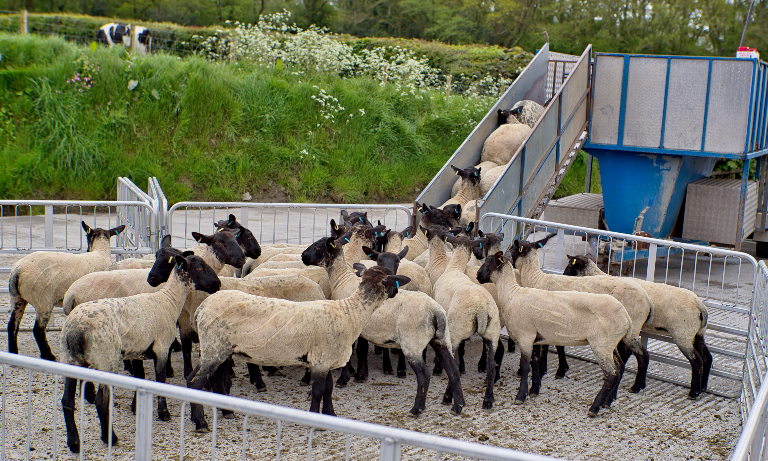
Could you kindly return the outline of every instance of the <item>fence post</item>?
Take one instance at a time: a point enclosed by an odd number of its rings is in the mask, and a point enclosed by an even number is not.
[[[137,50],[138,46],[137,39],[138,41],[138,37],[136,34],[136,29],[135,27],[132,23],[130,26],[129,24],[130,30],[130,50],[133,51]]]
[[[236,61],[236,56],[237,46],[236,41],[237,40],[234,39],[230,40],[230,46],[229,59],[231,64],[234,64]]]
[[[447,77],[446,84],[446,88],[445,90],[446,96],[450,96],[451,95],[452,87],[452,75],[449,74]]]
[[[391,438],[388,437],[382,440],[380,456],[380,461],[400,461],[400,444]]]
[[[135,461],[152,461],[152,431],[153,409],[153,395],[149,393],[144,389],[138,389],[136,393],[136,423],[135,446]]]
[[[53,205],[45,205],[45,248],[53,248]]]
[[[28,11],[26,10],[22,10],[21,12],[21,16],[20,33],[23,34],[27,34],[28,32]]]

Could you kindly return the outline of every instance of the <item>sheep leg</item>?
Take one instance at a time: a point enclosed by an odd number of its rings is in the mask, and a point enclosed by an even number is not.
[[[356,352],[358,360],[358,368],[355,377],[355,382],[363,382],[367,380],[368,376],[368,356],[369,344],[367,340],[360,336],[357,341],[357,348]],[[392,374],[391,367],[391,363],[389,373]],[[386,363],[385,365],[385,375],[386,373]]]
[[[375,345],[374,348],[374,352],[376,355],[380,355],[387,349],[380,347],[382,346]]]
[[[626,345],[635,357],[638,363],[638,369],[635,382],[630,389],[630,392],[637,393],[646,387],[646,381],[647,371],[649,364],[649,354],[646,348],[641,344],[639,336],[629,340]]]
[[[515,351],[515,342],[511,337],[509,338],[508,339],[508,352],[510,353],[514,353]]]
[[[311,382],[311,374],[308,368],[307,370],[306,368],[305,373],[301,379],[299,384],[303,386],[309,385]],[[349,376],[347,376],[347,381],[349,378]],[[349,365],[349,364],[350,363],[346,364]]]
[[[397,375],[398,378],[406,378],[407,374],[406,367],[406,359],[402,349],[396,349],[398,354]]]
[[[332,372],[329,370],[326,377],[325,387],[325,391],[322,400],[323,404],[322,413],[327,415],[336,416],[333,406],[332,393],[333,389],[333,385]]]
[[[219,367],[223,362],[217,363],[214,361],[209,361],[205,367],[199,365],[188,375],[187,382],[187,387],[193,389],[202,390],[205,385],[209,383],[209,378]],[[196,425],[196,432],[209,432],[209,427],[205,418],[204,408],[201,404],[191,403],[191,419]]]
[[[94,404],[96,401],[96,391],[94,382],[86,381],[85,384],[85,388],[84,393],[85,391],[84,399],[90,404]]]
[[[452,399],[453,405],[450,412],[455,415],[460,415],[465,404],[463,393],[460,382],[460,374],[456,363],[450,352],[446,346],[437,343],[433,340],[430,344],[434,350],[439,361],[444,364],[448,380],[448,388],[442,403],[446,405],[451,404]]]
[[[528,375],[530,368],[530,363],[532,356],[532,345],[525,345],[519,344],[521,349],[520,368],[520,376],[521,378],[520,385],[514,404],[518,405],[523,404],[527,396],[528,390]]]
[[[566,359],[564,346],[556,346],[558,357],[558,368],[555,375],[555,379],[562,379],[565,375],[569,368],[569,366]]]
[[[159,383],[166,383],[166,369],[168,357],[162,353],[166,351],[161,350],[159,358],[156,353],[154,358],[155,372],[155,381]],[[167,406],[167,402],[165,396],[157,396],[157,410],[158,418],[162,421],[167,421],[171,419]]]
[[[56,361],[56,358],[52,352],[46,336],[46,328],[50,318],[50,312],[47,316],[43,316],[38,313],[33,328],[33,335],[36,341],[41,354],[41,358],[52,361]]]
[[[310,412],[320,413],[320,406],[326,391],[327,383],[327,377],[331,371],[323,372],[318,372],[312,369],[311,373],[312,381]]]
[[[348,361],[341,370],[341,373],[336,383],[336,387],[342,388],[345,387],[348,383],[351,375],[350,370],[350,361]],[[302,377],[302,382],[305,382],[304,379],[312,376],[308,368],[305,374],[303,378]],[[309,384],[309,379],[307,379],[306,384]]]
[[[63,413],[67,431],[67,444],[70,450],[74,453],[80,453],[80,440],[78,431],[75,420],[75,397],[77,385],[77,380],[69,377],[65,377],[64,392],[61,400]]]
[[[193,332],[190,321],[190,316],[186,309],[182,309],[178,322],[181,340],[183,361],[184,373],[185,378],[189,379],[189,376],[192,372],[193,368],[191,354],[192,354]]]
[[[604,381],[601,389],[596,396],[588,411],[588,416],[593,417],[597,416],[600,408],[609,408],[615,397],[614,390],[618,388],[624,365],[624,362],[618,352],[614,349],[610,355],[601,352],[593,349],[593,352],[604,373]]]
[[[9,347],[8,352],[18,354],[17,338],[21,320],[22,320],[28,302],[19,296],[14,296],[12,293],[11,298],[11,304],[14,306],[7,326]]]
[[[407,361],[416,375],[417,383],[417,390],[414,404],[410,412],[413,416],[417,416],[425,410],[425,406],[426,398],[429,386],[429,377],[425,362],[418,357],[408,357]]]
[[[133,375],[133,373],[132,362],[129,360],[123,360],[124,368],[125,371],[132,375]]]
[[[533,347],[533,352],[531,358],[530,366],[532,371],[532,381],[529,396],[534,397],[539,395],[541,383],[541,375],[542,377],[540,361],[542,356],[547,353],[548,345],[539,345]]]
[[[479,373],[481,373],[485,372],[486,367],[487,353],[486,349],[483,347],[481,352],[481,356],[478,362],[477,369]]]
[[[689,348],[688,345],[683,346],[682,347],[678,341],[678,347],[683,354],[689,361],[691,365],[691,379],[690,390],[687,396],[691,399],[696,399],[701,393],[701,378],[703,371],[703,359],[699,353],[695,349],[692,343]]]
[[[384,375],[392,375],[393,372],[390,355],[390,350],[386,347],[382,353],[382,360],[383,364],[382,368]],[[359,355],[359,350],[358,353]]]
[[[434,362],[435,364],[432,373],[435,377],[441,375],[443,370],[443,366],[441,362],[438,358],[439,357],[435,357]]]
[[[549,345],[542,345],[538,347],[540,352],[538,355],[534,353],[534,358],[538,357],[538,361],[539,373],[543,378],[547,371],[548,359]]]
[[[141,379],[145,379],[145,372],[143,364],[143,360],[131,360],[131,363],[133,371],[133,377]],[[134,396],[131,405],[131,410],[135,415],[136,409],[136,392],[134,392]]]
[[[109,428],[109,391],[106,385],[100,383],[95,399],[96,408],[101,428],[101,440],[105,443],[109,443],[108,437],[110,430],[112,433],[112,446],[117,445],[118,439],[114,431],[114,428]]]
[[[258,392],[263,392],[267,390],[267,388],[263,380],[260,368],[257,364],[248,363],[247,366],[249,374],[249,379],[251,384],[254,384]]]
[[[703,362],[703,369],[701,377],[701,390],[702,392],[706,390],[708,386],[708,381],[713,360],[708,348],[705,343],[703,335],[697,334],[694,337],[694,347],[698,352],[702,358]]]
[[[449,379],[448,383],[443,399],[442,404],[447,405],[451,404],[454,396],[453,386],[453,382]],[[447,368],[449,362],[438,354],[437,353],[434,359],[436,364],[440,364],[442,369],[443,362]],[[458,366],[455,357],[456,357],[457,349],[455,346],[450,356],[450,357],[458,372]]]
[[[486,369],[486,390],[483,401],[482,408],[485,409],[491,409],[494,401],[494,396],[493,392],[495,373],[495,364],[493,360],[487,360]],[[494,344],[498,342],[498,339],[494,341],[490,339],[483,339],[488,350],[488,357],[494,357]],[[459,368],[461,374],[461,365],[464,361],[460,361]]]
[[[505,353],[503,344],[500,339],[494,356],[495,372],[494,382],[497,382],[500,378],[500,370],[503,359]],[[482,349],[485,351],[485,348]]]
[[[172,364],[171,358],[171,354],[174,350],[174,346],[173,345],[169,348],[168,355],[168,359],[166,362],[166,371],[165,373],[166,377],[173,377],[175,373]]]
[[[466,373],[465,372],[465,363],[464,359],[465,349],[465,340],[462,340],[459,345],[458,352],[458,362],[459,372],[462,374]],[[488,367],[486,365],[486,372]]]
[[[220,365],[214,373],[211,382],[212,392],[222,395],[229,395],[229,390],[231,387],[231,380],[229,372],[230,368],[233,364],[233,360],[230,358]],[[223,418],[228,419],[234,419],[234,411],[222,409]]]

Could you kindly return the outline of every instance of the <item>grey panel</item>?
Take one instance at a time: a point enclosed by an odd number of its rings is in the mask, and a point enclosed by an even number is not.
[[[665,122],[663,147],[667,149],[684,150],[701,150],[708,75],[708,60],[698,59],[681,59],[671,59]]]
[[[592,143],[601,144],[616,145],[618,141],[618,132],[621,103],[622,84],[624,61],[623,57],[596,55],[594,66],[594,90],[592,122],[590,128],[590,138]]]
[[[561,124],[565,124],[568,118],[578,103],[581,98],[587,90],[589,61],[586,56],[577,68],[574,69],[567,86],[563,88],[562,97]]]
[[[519,196],[520,188],[521,156],[517,155],[512,160],[502,175],[497,181],[492,191],[487,194],[485,198],[486,200],[481,208],[481,215],[488,212],[494,212],[507,214]]]
[[[749,112],[749,108],[754,62],[750,60],[732,59],[734,60],[713,60],[710,84],[704,150],[721,153],[743,153],[745,149]]]
[[[666,87],[667,58],[657,58],[632,57],[629,62],[623,145],[630,146],[659,148],[660,143],[665,91]]]
[[[546,154],[546,151],[556,138],[558,134],[557,125],[559,104],[558,100],[553,100],[545,113],[539,121],[535,129],[531,134],[529,139],[525,147],[524,170],[523,175],[524,180],[523,185],[527,183],[535,172],[535,168]]]
[[[523,216],[528,216],[533,212],[537,205],[538,198],[541,194],[549,185],[555,172],[556,164],[556,153],[557,145],[551,151],[525,193],[522,202],[522,210]]]
[[[479,161],[482,147],[486,139],[498,126],[497,109],[511,108],[515,102],[530,97],[538,97],[537,101],[543,97],[546,90],[545,84],[548,61],[548,44],[545,44],[505,93],[486,115],[433,179],[417,199],[420,203],[427,203],[432,205],[439,206],[450,198],[451,189],[456,178],[455,174],[449,165],[454,165],[461,168],[476,165]]]
[[[587,102],[586,99],[577,110],[569,125],[563,130],[561,138],[561,157],[566,154],[566,150],[572,145],[581,132],[581,129],[584,125],[586,121],[586,116]]]

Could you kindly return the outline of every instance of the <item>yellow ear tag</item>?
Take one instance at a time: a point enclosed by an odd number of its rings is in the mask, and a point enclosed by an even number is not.
[[[173,256],[169,257],[168,263],[172,263],[173,261],[173,257],[171,257]]]
[[[575,265],[576,261],[575,260],[571,260],[570,264],[573,265]]]
[[[335,242],[329,242],[331,247],[333,248],[337,248],[336,247],[334,243]]]
[[[338,225],[334,225],[334,230],[338,230],[339,229]]]
[[[520,253],[521,252],[523,251],[523,247],[521,245],[519,248]]]
[[[456,171],[456,175],[459,175],[459,171]]]
[[[87,232],[88,236],[89,235],[92,233],[92,229],[90,227]]]
[[[427,236],[427,230],[424,230],[424,235]]]

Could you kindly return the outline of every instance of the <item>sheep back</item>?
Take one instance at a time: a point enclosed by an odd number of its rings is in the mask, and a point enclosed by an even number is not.
[[[256,278],[266,276],[285,275],[289,275],[293,274],[305,276],[316,283],[320,286],[326,299],[331,299],[332,291],[329,276],[324,268],[313,266],[305,266],[301,269],[270,269],[258,268],[246,276],[245,279]]]
[[[484,143],[481,155],[481,161],[491,161],[500,165],[506,165],[512,158],[515,153],[529,134],[531,129],[528,125],[518,124],[505,124],[500,126],[490,134]]]
[[[68,315],[77,305],[87,302],[107,298],[120,298],[142,293],[152,293],[162,290],[164,283],[154,288],[147,281],[149,269],[124,269],[118,270],[95,272],[85,275],[72,284],[65,294],[63,304],[64,313]]]

